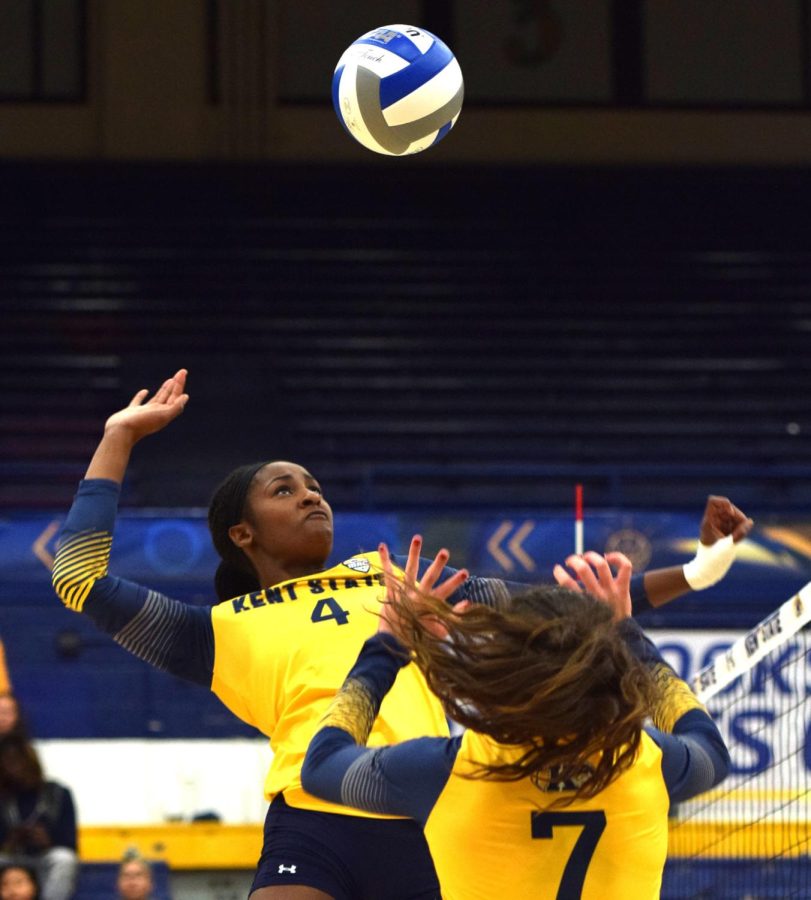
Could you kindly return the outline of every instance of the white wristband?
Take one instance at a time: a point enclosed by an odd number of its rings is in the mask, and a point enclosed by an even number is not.
[[[694,590],[702,590],[715,584],[726,575],[735,558],[736,548],[732,535],[728,535],[711,545],[705,545],[699,542],[695,558],[683,565],[684,576],[689,586]]]

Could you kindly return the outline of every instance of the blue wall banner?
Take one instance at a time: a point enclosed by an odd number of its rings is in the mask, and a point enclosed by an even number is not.
[[[384,539],[397,552],[405,552],[412,533],[423,533],[427,554],[444,545],[451,549],[451,565],[468,567],[474,574],[496,576],[519,582],[535,583],[550,580],[552,567],[574,551],[574,530],[570,518],[539,513],[506,513],[497,516],[363,513],[335,515],[335,545],[331,560],[338,561],[361,551],[373,549]],[[211,602],[211,586],[217,558],[210,541],[204,514],[148,515],[124,512],[118,517],[111,560],[111,572],[171,593],[181,599],[204,598]],[[811,578],[811,521],[758,528],[740,545],[735,566],[724,581],[701,595],[703,606],[725,608],[729,614],[729,603],[771,611]],[[598,513],[585,522],[585,548],[624,551],[631,559],[637,571],[684,563],[695,554],[699,519],[685,513],[648,512]],[[61,519],[55,515],[21,514],[0,520],[0,605],[17,600],[24,585],[27,602],[52,602],[49,568]]]
[[[52,591],[49,571],[61,517],[40,513],[9,516],[0,521],[0,635],[4,642],[11,676],[39,737],[237,736],[253,734],[206,691],[154,670],[124,652],[83,617],[64,608]],[[500,515],[394,514],[336,514],[334,562],[387,541],[396,552],[404,552],[413,533],[423,534],[427,556],[445,545],[451,552],[451,563],[475,573],[531,584],[551,580],[552,566],[573,552],[574,534],[572,519],[556,514],[505,511]],[[692,594],[645,616],[641,624],[654,629],[748,630],[811,580],[811,521],[760,525],[741,546],[730,574],[714,588]],[[212,578],[217,562],[203,513],[140,514],[123,510],[116,523],[110,571],[196,605],[213,603]],[[585,547],[599,550],[618,549],[631,556],[638,571],[683,563],[695,553],[699,516],[647,511],[596,514],[585,521]],[[673,654],[692,653],[683,640],[672,647]]]

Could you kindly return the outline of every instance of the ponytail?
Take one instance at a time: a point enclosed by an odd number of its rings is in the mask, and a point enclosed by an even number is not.
[[[217,567],[214,578],[215,590],[220,601],[243,595],[260,590],[261,586],[257,577],[254,573],[248,573],[229,562],[223,560]]]
[[[215,575],[215,590],[220,601],[261,589],[258,578],[245,553],[234,544],[229,535],[229,528],[243,520],[245,503],[250,486],[256,473],[265,466],[266,461],[242,466],[232,471],[216,489],[209,506],[208,522],[213,544],[221,559]]]

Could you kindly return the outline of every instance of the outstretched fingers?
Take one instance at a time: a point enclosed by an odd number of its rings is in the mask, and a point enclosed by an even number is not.
[[[420,535],[413,535],[404,571],[404,583],[407,590],[424,595],[431,595],[442,600],[448,599],[470,576],[465,568],[452,573],[442,583],[438,582],[446,568],[450,553],[444,548],[440,549],[418,581],[418,577],[422,546],[422,539]],[[393,572],[390,553],[386,544],[381,542],[379,549],[387,590],[387,598],[391,600],[390,591],[397,579]]]
[[[180,369],[171,377],[165,380],[155,393],[150,402],[157,404],[168,405],[172,405],[184,392],[187,373],[186,369]]]
[[[582,590],[596,596],[599,591],[599,585],[598,578],[591,566],[586,560],[585,555],[571,554],[565,561],[566,566],[573,571]]]
[[[387,602],[394,598],[396,578],[394,574],[390,555],[388,547],[385,543],[380,543],[378,550],[380,555],[384,578],[384,584],[386,588],[386,598]]]
[[[565,559],[566,566],[573,572],[574,576],[559,564],[554,567],[553,574],[558,584],[571,590],[586,591],[597,599],[609,605],[617,619],[631,615],[630,582],[633,568],[629,559],[623,553],[613,552],[602,555],[593,551],[588,551],[582,555],[574,554]]]
[[[419,586],[422,592],[437,595],[434,589],[437,582],[448,562],[449,554],[445,548],[439,550],[434,559],[426,569],[419,583]]]
[[[136,406],[140,406],[148,395],[149,391],[146,389],[142,389],[137,391],[127,406],[131,407]]]
[[[136,392],[128,405],[130,407],[137,407],[147,404],[153,406],[159,406],[175,408],[178,414],[182,410],[188,400],[188,396],[185,392],[185,386],[188,373],[186,369],[180,369],[171,377],[165,380],[150,398],[149,390],[145,388]]]
[[[469,576],[468,571],[464,569],[453,572],[442,581],[440,579],[445,571],[449,556],[448,550],[442,548],[424,571],[422,578],[418,579],[422,541],[420,535],[415,535],[412,539],[404,571],[404,577],[402,583],[395,573],[387,545],[383,542],[379,546],[379,550],[386,589],[386,598],[380,624],[380,630],[399,633],[399,623],[392,611],[391,602],[396,599],[398,590],[405,591],[413,607],[418,610],[428,606],[424,599],[430,596],[441,601],[446,601],[462,586]],[[434,631],[433,627],[426,624],[427,630]],[[467,607],[463,606],[460,611]]]
[[[615,569],[615,574],[612,580],[613,586],[615,590],[621,593],[630,595],[630,585],[633,572],[633,565],[629,558],[624,554],[620,552],[609,552],[605,554],[605,560]]]
[[[574,577],[560,564],[556,564],[553,569],[553,576],[559,585],[570,590],[582,592],[582,587]]]
[[[410,586],[415,584],[419,570],[419,566],[422,548],[422,536],[416,533],[412,538],[409,548],[406,564],[404,569],[406,585]]]

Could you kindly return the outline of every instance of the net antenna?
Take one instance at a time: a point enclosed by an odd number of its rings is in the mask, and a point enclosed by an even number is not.
[[[808,743],[810,734],[811,654],[811,581],[693,676],[692,687],[713,716],[727,742],[732,762],[730,775],[719,787],[671,809],[668,862],[664,873],[662,897],[731,898],[811,898],[811,748]]]
[[[582,484],[575,484],[575,499],[574,538],[575,554],[582,555],[584,548],[583,513],[583,493]]]

